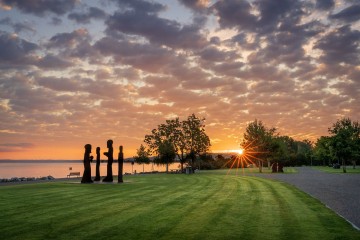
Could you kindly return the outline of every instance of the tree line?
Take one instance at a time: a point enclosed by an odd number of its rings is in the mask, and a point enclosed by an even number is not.
[[[280,163],[285,166],[318,165],[331,165],[336,164],[343,167],[343,171],[346,172],[346,165],[351,163],[355,166],[360,154],[360,126],[357,121],[353,121],[349,118],[343,118],[335,122],[332,126],[328,128],[329,136],[321,136],[315,143],[307,139],[299,141],[285,135],[281,135],[275,127],[268,128],[261,120],[256,119],[248,124],[243,135],[240,147],[245,150],[242,158],[246,163],[241,166],[256,165],[261,173],[263,166],[270,168],[273,163]],[[205,118],[199,118],[193,114],[186,119],[182,121],[178,118],[172,120],[168,120],[151,131],[151,133],[145,136],[144,141],[145,145],[141,144],[134,159],[138,163],[150,163],[151,155],[154,162],[158,164],[168,164],[172,163],[177,159],[180,163],[182,172],[185,163],[195,168],[207,169],[230,168],[237,156],[233,155],[229,157],[219,154],[217,156],[207,153],[211,145],[210,140],[205,131]]]
[[[353,121],[349,118],[342,118],[334,123],[328,130],[329,136],[321,136],[315,143],[307,139],[300,141],[295,140],[288,136],[284,136],[280,135],[276,128],[268,128],[260,121],[256,120],[248,124],[243,137],[243,141],[240,145],[246,150],[248,148],[252,153],[249,158],[254,160],[257,164],[260,172],[264,163],[269,167],[273,162],[279,162],[286,166],[317,165],[331,166],[335,165],[343,168],[343,172],[346,172],[346,165],[353,164],[354,168],[360,156],[360,126],[357,121]]]

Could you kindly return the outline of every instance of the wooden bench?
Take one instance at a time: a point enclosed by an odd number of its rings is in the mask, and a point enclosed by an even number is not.
[[[72,176],[76,176],[80,177],[80,172],[70,172],[67,176],[67,178],[70,178]]]

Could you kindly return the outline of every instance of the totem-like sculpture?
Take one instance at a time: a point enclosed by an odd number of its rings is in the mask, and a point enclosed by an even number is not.
[[[103,182],[113,182],[112,168],[113,158],[113,142],[112,140],[108,140],[107,143],[108,152],[104,152],[104,155],[107,156],[108,160],[107,167],[107,175],[103,180]]]
[[[89,144],[87,144],[83,147],[85,148],[84,159],[84,171],[83,176],[81,182],[82,183],[93,183],[92,179],[91,178],[91,166],[90,164],[93,158],[94,157],[90,156],[91,150],[91,145]]]
[[[94,181],[100,181],[100,147],[97,147],[96,150],[96,175]]]
[[[123,146],[121,146],[119,147],[118,162],[118,183],[122,183],[123,181],[123,162],[124,158],[123,151]]]

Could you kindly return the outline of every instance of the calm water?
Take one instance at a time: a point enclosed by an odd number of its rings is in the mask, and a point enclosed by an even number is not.
[[[66,178],[70,171],[73,172],[80,172],[82,176],[84,168],[82,162],[42,162],[31,161],[27,162],[16,162],[12,163],[6,162],[0,162],[0,178],[25,177],[41,177],[50,175],[56,178]],[[152,164],[145,165],[133,164],[126,162],[123,166],[123,173],[131,173],[135,171],[139,173],[143,171],[143,166],[145,172],[156,171],[165,171],[166,167],[162,165],[157,166]],[[107,163],[103,162],[100,166],[100,170],[101,176],[106,176],[106,169]],[[179,163],[174,163],[169,165],[169,169],[176,169],[180,168]],[[113,174],[117,175],[118,164],[114,162],[113,167]],[[96,164],[93,162],[91,166],[92,175],[95,175]],[[68,170],[71,168],[73,170]]]

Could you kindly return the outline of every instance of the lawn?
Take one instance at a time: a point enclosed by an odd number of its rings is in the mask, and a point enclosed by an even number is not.
[[[80,184],[69,182],[42,183],[7,186],[0,187],[0,237],[7,240],[14,239],[328,239],[360,239],[360,232],[317,200],[287,184],[255,177],[238,174],[234,171],[227,175],[225,169],[216,171],[202,171],[194,175],[174,174],[163,174],[124,176],[125,184]]]
[[[341,165],[340,168],[341,169],[335,169],[331,167],[325,166],[314,166],[313,168],[318,170],[330,173],[342,173],[343,175],[343,170]],[[354,168],[353,170],[353,166],[347,166],[346,169],[347,172],[344,174],[351,173],[360,173],[360,166],[356,166],[355,170]]]
[[[254,167],[250,168],[236,168],[231,170],[231,174],[238,174],[236,175],[248,174],[255,173],[255,174],[259,173],[259,168],[257,167]],[[285,174],[292,173],[296,173],[297,171],[297,169],[293,167],[284,167],[283,170]],[[262,173],[272,173],[272,169],[264,166],[262,169]],[[223,171],[225,171],[224,169]]]

